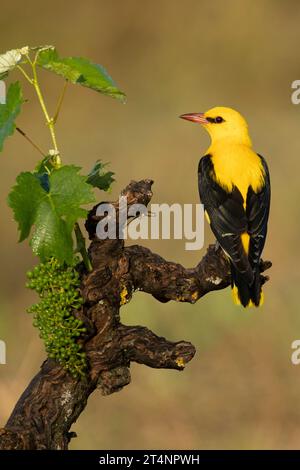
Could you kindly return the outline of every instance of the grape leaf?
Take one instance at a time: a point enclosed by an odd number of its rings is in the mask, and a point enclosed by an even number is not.
[[[126,97],[124,93],[118,89],[113,80],[102,66],[91,62],[88,59],[80,57],[71,57],[61,58],[54,47],[50,47],[39,51],[37,59],[37,63],[40,67],[53,72],[63,77],[73,83],[87,87],[124,102]]]
[[[8,198],[8,204],[14,211],[14,217],[17,222],[20,233],[19,242],[21,242],[26,239],[29,235],[31,228],[34,223],[39,204],[45,195],[43,190],[37,178],[31,172],[23,172],[16,179],[17,184],[11,191]]]
[[[108,191],[111,187],[112,183],[116,180],[113,177],[114,173],[110,171],[106,171],[105,168],[108,165],[103,163],[100,160],[96,162],[96,163],[88,175],[87,179],[87,183],[101,190]]]
[[[21,109],[21,104],[23,103],[22,92],[21,87],[19,81],[14,83],[10,84],[7,94],[5,104],[0,104],[0,152],[2,151],[5,138],[13,134],[15,128],[15,124],[14,122]]]
[[[17,183],[12,189],[8,198],[8,203],[14,212],[14,217],[18,224],[20,232],[20,242],[28,237],[33,225],[34,227],[33,234],[30,242],[33,252],[44,261],[54,256],[61,263],[71,264],[73,259],[73,244],[72,233],[76,220],[87,215],[87,210],[83,209],[81,205],[94,202],[94,197],[91,186],[86,183],[86,177],[77,174],[81,168],[70,165],[53,170],[49,178],[49,192],[43,188],[37,175],[28,172],[19,174]]]

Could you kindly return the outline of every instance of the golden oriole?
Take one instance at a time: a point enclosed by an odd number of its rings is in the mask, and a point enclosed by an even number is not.
[[[200,160],[198,170],[198,181],[200,198],[212,230],[221,247],[230,260],[233,297],[236,303],[245,307],[254,305],[259,307],[263,302],[260,272],[260,258],[265,244],[270,204],[270,181],[268,168],[266,162],[262,156],[254,152],[245,119],[235,110],[225,107],[215,107],[204,113],[198,113],[182,114],[181,118],[201,124],[208,132],[211,138],[211,144],[206,153]]]

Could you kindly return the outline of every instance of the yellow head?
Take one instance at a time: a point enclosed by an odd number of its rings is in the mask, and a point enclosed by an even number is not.
[[[199,123],[207,130],[210,135],[212,142],[223,139],[229,139],[235,142],[247,145],[251,145],[251,141],[249,136],[247,122],[238,112],[231,108],[225,107],[215,107],[204,113],[194,113],[184,114],[179,117],[194,122]]]

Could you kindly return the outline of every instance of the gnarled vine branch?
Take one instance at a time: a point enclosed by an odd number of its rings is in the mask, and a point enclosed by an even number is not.
[[[82,294],[85,302],[80,311],[74,312],[76,316],[84,321],[87,328],[86,337],[82,340],[89,364],[89,371],[87,376],[80,379],[73,378],[60,366],[51,359],[47,359],[20,398],[13,411],[6,425],[0,432],[0,449],[67,449],[69,441],[75,435],[69,430],[86,406],[89,395],[98,389],[104,396],[118,391],[130,383],[130,363],[135,362],[155,368],[162,368],[182,370],[195,354],[195,347],[188,341],[171,342],[156,335],[144,326],[126,326],[121,323],[119,314],[121,305],[129,301],[136,290],[144,291],[163,303],[171,300],[194,303],[208,292],[227,287],[230,283],[229,265],[220,248],[210,246],[205,255],[196,267],[188,269],[179,264],[167,261],[160,256],[143,247],[135,245],[125,248],[123,239],[99,240],[95,234],[98,219],[95,207],[90,213],[86,222],[86,226],[91,242],[89,250],[93,268],[91,273],[82,272]],[[131,182],[121,194],[127,197],[128,206],[138,203],[147,205],[152,197],[152,180],[143,180],[139,182]],[[266,261],[261,268],[262,272],[272,264]],[[113,204],[118,214],[119,209],[118,201]]]

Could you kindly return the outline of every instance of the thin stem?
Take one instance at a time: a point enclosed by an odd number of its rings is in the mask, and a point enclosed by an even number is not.
[[[26,72],[20,65],[17,65],[17,67],[26,79],[30,84],[33,84],[33,81]]]
[[[36,66],[35,61],[33,64],[32,62],[33,77],[34,75],[33,81],[33,85],[37,94],[41,107],[46,119],[47,124],[48,124],[53,144],[54,148],[54,149],[57,153],[59,156],[59,153],[56,138],[54,124],[53,119],[51,119],[47,110],[43,96],[40,88],[37,76]]]
[[[16,129],[31,145],[44,157],[46,157],[46,155],[40,147],[34,142],[33,141],[25,132],[18,127],[16,127]]]
[[[85,239],[80,228],[78,223],[75,223],[75,227],[74,228],[77,244],[77,248],[78,252],[80,252],[84,263],[88,271],[91,272],[93,268],[85,246]]]
[[[64,86],[61,94],[59,98],[57,106],[56,111],[53,118],[53,124],[56,124],[57,120],[58,119],[61,108],[65,95],[66,90],[68,83],[67,79],[64,84]]]
[[[28,61],[31,66],[33,65],[33,63],[29,54],[29,53],[25,55]],[[35,57],[35,63],[36,61],[38,52]]]

